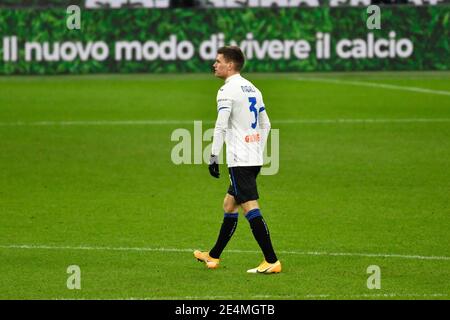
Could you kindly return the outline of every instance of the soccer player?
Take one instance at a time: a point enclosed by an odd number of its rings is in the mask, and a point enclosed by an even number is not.
[[[220,256],[235,231],[238,220],[238,210],[240,206],[243,210],[244,214],[250,225],[252,232],[264,255],[264,260],[258,267],[248,270],[249,273],[281,273],[281,264],[274,251],[266,222],[263,218],[257,201],[259,197],[256,183],[256,179],[263,164],[263,153],[270,129],[270,122],[263,101],[261,92],[250,82],[240,75],[240,70],[244,67],[245,59],[241,49],[235,46],[227,46],[219,49],[213,66],[216,77],[223,79],[225,83],[219,90],[217,96],[217,110],[218,114],[215,126],[212,148],[209,164],[209,173],[216,178],[220,178],[218,156],[225,141],[227,147],[226,152],[226,159],[231,183],[223,203],[224,217],[216,244],[210,251],[203,252],[196,250],[193,255],[200,261],[205,262],[208,268],[214,269],[219,266]]]

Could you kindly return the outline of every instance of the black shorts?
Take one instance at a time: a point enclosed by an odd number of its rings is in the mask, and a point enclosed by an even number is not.
[[[230,181],[231,183],[228,190],[228,194],[232,195],[235,199],[238,204],[244,203],[251,200],[257,200],[259,197],[256,183],[256,179],[261,169],[261,166],[244,166],[242,167],[232,167],[228,168],[230,177]]]

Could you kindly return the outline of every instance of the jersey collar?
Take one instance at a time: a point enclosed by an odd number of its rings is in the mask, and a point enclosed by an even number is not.
[[[233,79],[241,77],[241,76],[238,72],[238,74],[233,75],[229,77],[225,80],[225,83],[227,83]]]

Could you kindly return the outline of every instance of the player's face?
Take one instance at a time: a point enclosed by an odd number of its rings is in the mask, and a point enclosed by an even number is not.
[[[219,78],[226,79],[231,71],[233,70],[233,66],[232,62],[228,62],[224,59],[223,54],[218,54],[216,58],[215,62],[213,65],[215,76]]]

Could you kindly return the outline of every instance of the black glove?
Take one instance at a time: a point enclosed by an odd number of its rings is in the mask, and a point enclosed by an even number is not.
[[[210,156],[209,165],[209,171],[212,177],[219,178],[220,174],[219,171],[218,156],[214,155],[212,155]]]

